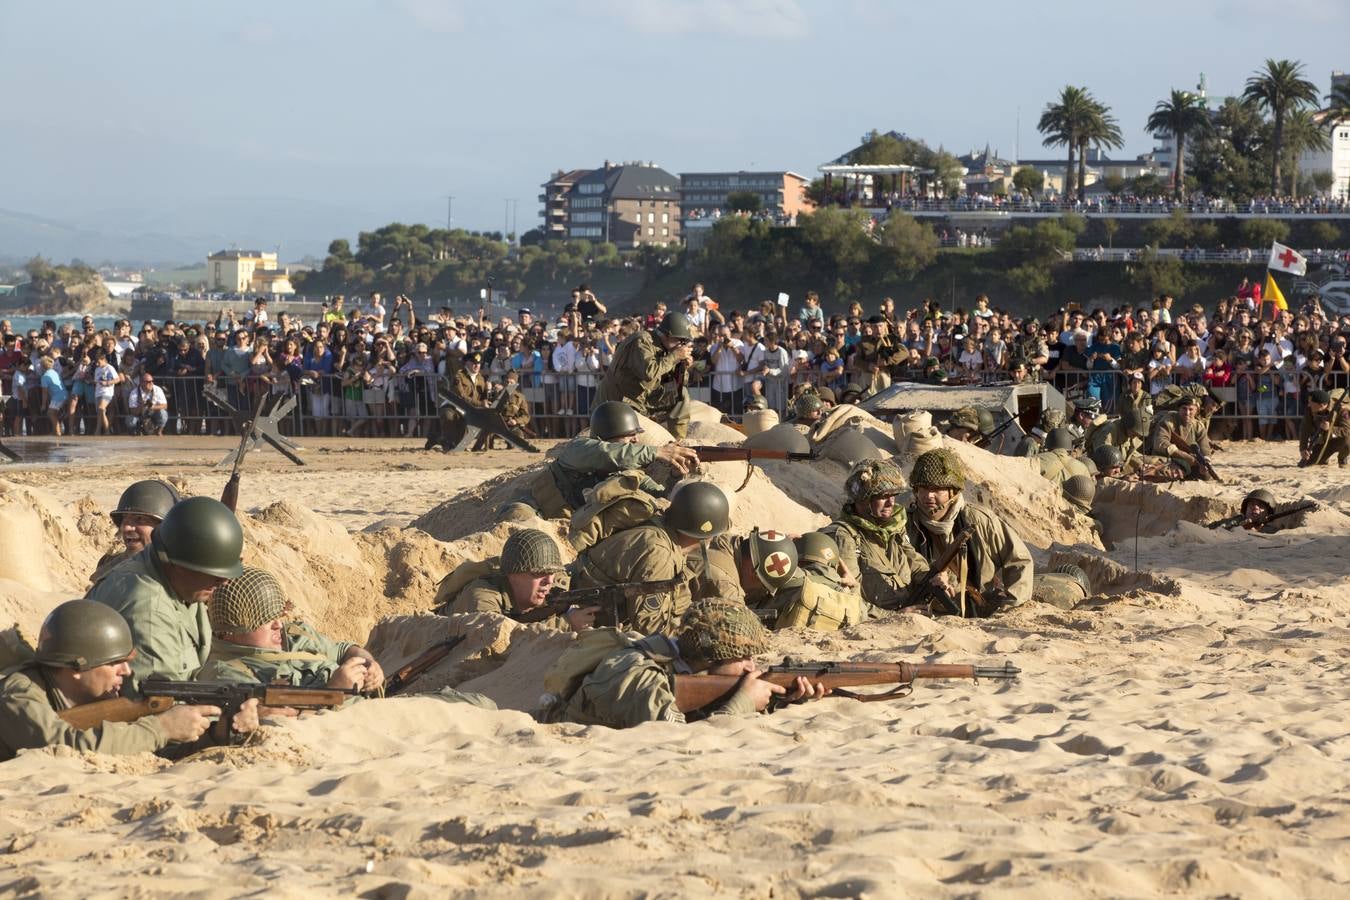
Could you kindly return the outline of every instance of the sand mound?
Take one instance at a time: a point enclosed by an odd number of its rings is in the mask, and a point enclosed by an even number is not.
[[[1095,515],[1101,525],[1102,539],[1109,546],[1132,541],[1136,536],[1147,537],[1162,535],[1172,530],[1180,522],[1206,523],[1226,517],[1237,512],[1240,495],[1230,499],[1210,493],[1201,493],[1197,482],[1185,482],[1178,484],[1161,484],[1108,480],[1100,485],[1093,506]],[[1202,490],[1213,492],[1212,486]]]
[[[814,446],[820,444],[835,431],[845,427],[856,427],[870,440],[889,455],[895,454],[900,450],[893,435],[891,426],[869,413],[851,404],[845,404],[836,407],[824,416],[811,431],[810,436]]]
[[[1005,520],[1029,544],[1043,548],[1059,543],[1081,544],[1100,549],[1102,545],[1094,521],[1078,512],[1064,497],[1060,488],[1043,478],[1033,461],[1024,458],[996,455],[967,443],[944,441],[945,445],[960,456],[966,467],[966,500],[991,511]]]
[[[838,512],[844,496],[844,483],[849,469],[837,460],[823,459],[798,462],[774,461],[759,461],[755,464],[773,484],[788,497],[810,510],[831,518]]]
[[[743,433],[719,421],[693,421],[689,427],[687,437],[683,443],[691,445],[711,445],[732,444],[739,445],[746,437]]]
[[[18,624],[26,634],[35,635],[46,613],[60,601],[83,595],[89,577],[103,553],[116,543],[111,523],[87,497],[79,500],[73,510],[48,491],[0,480],[0,531],[5,535],[0,545],[0,625]]]

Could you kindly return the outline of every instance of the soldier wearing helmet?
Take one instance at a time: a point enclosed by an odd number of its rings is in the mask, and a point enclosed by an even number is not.
[[[110,517],[117,528],[123,546],[104,554],[91,577],[91,585],[101,581],[114,567],[149,546],[151,534],[179,498],[175,489],[165,482],[157,480],[142,480],[132,484],[124,491]]]
[[[581,677],[565,696],[557,697],[546,720],[624,728],[651,721],[689,722],[722,715],[751,715],[767,708],[775,697],[788,702],[824,697],[828,691],[801,678],[791,691],[761,680],[754,657],[770,650],[770,637],[754,613],[739,601],[703,600],[692,606],[671,628],[672,636],[657,633],[633,642],[615,634],[615,649]],[[676,674],[739,676],[740,684],[729,697],[695,710],[680,710],[673,687]]]
[[[104,722],[79,730],[61,718],[60,713],[88,704],[121,697],[136,653],[131,630],[121,615],[109,607],[87,600],[71,600],[57,606],[43,623],[34,659],[6,671],[0,685],[0,760],[12,759],[19,750],[51,746],[66,746],[78,750],[114,754],[157,752],[171,745],[196,741],[206,735],[213,717],[222,714],[218,707],[180,705],[130,721]],[[248,732],[257,728],[257,702],[250,701],[232,718],[236,732]]]
[[[1069,478],[1079,475],[1090,476],[1090,469],[1072,453],[1074,440],[1068,427],[1059,427],[1052,430],[1045,439],[1045,449],[1035,457],[1043,477],[1055,484],[1061,484]]]
[[[686,316],[677,312],[668,312],[653,332],[641,328],[620,342],[614,351],[611,363],[599,384],[597,401],[621,401],[666,427],[678,441],[686,435],[689,419],[689,397],[685,382],[685,374],[692,361],[693,334]]]
[[[129,624],[137,654],[131,661],[133,680],[128,693],[137,694],[140,681],[151,674],[179,680],[189,679],[205,663],[211,645],[211,631],[206,605],[215,587],[242,574],[243,531],[236,516],[219,501],[206,497],[194,497],[175,503],[151,536],[151,545],[120,565],[91,589],[87,597],[119,611]]]
[[[705,570],[693,587],[693,599],[738,599],[755,609],[770,607],[777,594],[798,576],[798,555],[796,546],[790,537],[781,531],[755,529],[747,536],[724,534],[714,539],[709,545]]]
[[[856,584],[843,566],[839,548],[834,539],[823,531],[806,533],[796,540],[800,571],[788,586],[776,594],[772,603],[774,630],[797,627],[821,631],[833,631],[846,626],[855,625],[881,613],[878,609],[863,600]]]
[[[808,387],[800,391],[794,400],[793,407],[793,421],[795,425],[811,427],[815,425],[821,418],[825,409],[825,405],[819,393],[814,389]]]
[[[515,618],[544,604],[565,572],[563,560],[557,543],[548,533],[535,529],[519,529],[506,539],[498,564],[489,573],[468,583],[453,597],[445,601],[440,611],[446,615],[459,614],[487,613]],[[593,624],[598,607],[577,607],[543,620],[541,624],[559,630],[582,631]]]
[[[641,525],[616,532],[583,551],[571,567],[572,587],[578,589],[627,583],[666,581],[677,578],[683,581],[674,591],[644,596],[630,603],[626,618],[633,630],[646,634],[668,633],[674,628],[690,605],[692,597],[690,581],[709,569],[703,559],[709,542],[726,532],[730,523],[730,502],[721,488],[710,482],[692,481],[676,489],[665,513]]]
[[[1092,447],[1093,433],[1107,421],[1107,417],[1102,414],[1102,405],[1099,397],[1088,395],[1074,400],[1072,416],[1070,420],[1070,426],[1076,432],[1074,443],[1076,447]]]
[[[963,494],[965,482],[964,465],[950,448],[927,451],[917,458],[911,476],[915,499],[909,510],[908,536],[915,549],[930,563],[946,549],[953,536],[970,526],[972,533],[963,553],[957,554],[946,587],[952,597],[964,601],[969,587],[979,594],[983,609],[1020,605],[1030,598],[1032,590],[1033,562],[1025,543],[1006,523],[984,509],[966,504]]]
[[[832,523],[821,530],[836,541],[844,567],[858,582],[863,600],[883,609],[898,609],[907,599],[911,583],[927,573],[927,564],[911,544],[906,534],[906,513],[898,498],[906,489],[904,478],[897,464],[891,460],[866,460],[853,467],[845,482],[845,498],[841,511]]]
[[[1150,452],[1156,456],[1165,457],[1185,468],[1190,477],[1208,481],[1210,477],[1204,466],[1199,464],[1199,456],[1209,457],[1211,450],[1207,429],[1199,416],[1200,400],[1194,394],[1186,393],[1181,398],[1174,409],[1163,414],[1154,420],[1148,443]],[[1192,452],[1198,449],[1199,455]]]
[[[563,518],[585,504],[584,492],[619,472],[643,469],[657,460],[667,462],[680,477],[686,474],[699,462],[694,451],[673,442],[659,448],[638,443],[638,436],[642,431],[637,413],[626,402],[608,401],[597,405],[591,415],[589,436],[580,436],[566,443],[557,457],[549,462],[536,476],[531,486],[531,502],[544,518]],[[667,488],[649,477],[644,477],[642,489],[656,496],[664,496]]]
[[[363,692],[373,692],[383,684],[384,673],[373,655],[355,643],[335,641],[303,622],[291,620],[291,607],[275,576],[263,569],[246,566],[240,576],[216,588],[208,605],[213,635],[210,655],[197,677],[200,681],[256,682],[304,687],[356,688]]]
[[[979,412],[974,406],[967,406],[956,410],[951,416],[945,434],[954,440],[980,445],[985,444],[985,435],[983,430]]]
[[[1124,469],[1125,461],[1123,453],[1118,447],[1108,444],[1102,444],[1092,450],[1091,458],[1097,469],[1097,480],[1108,478],[1120,478],[1124,476]]]

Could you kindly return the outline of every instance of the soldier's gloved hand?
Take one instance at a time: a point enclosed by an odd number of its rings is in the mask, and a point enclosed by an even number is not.
[[[189,742],[197,740],[211,727],[211,720],[221,714],[219,707],[204,705],[177,705],[157,715],[156,719],[161,729],[169,740],[177,742]]]
[[[682,476],[688,474],[699,462],[696,452],[689,448],[682,446],[677,443],[671,442],[660,448],[657,452],[657,459],[666,462]]]
[[[349,689],[363,686],[365,681],[367,666],[367,660],[358,656],[352,656],[343,661],[327,682],[328,687],[340,689]]]
[[[760,677],[761,672],[755,671],[744,674],[738,687],[736,693],[749,699],[757,712],[763,711],[775,697],[786,694],[786,689],[770,682],[763,681]]]
[[[245,734],[253,732],[259,728],[259,704],[257,698],[251,698],[244,703],[232,719],[232,728],[236,733]]]
[[[574,607],[568,609],[564,614],[564,618],[574,632],[580,632],[594,627],[595,618],[600,610],[600,606]]]

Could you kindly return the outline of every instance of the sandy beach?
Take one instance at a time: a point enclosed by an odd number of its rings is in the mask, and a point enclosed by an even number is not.
[[[495,713],[422,696],[370,702],[269,727],[253,746],[213,750],[176,765],[148,756],[113,758],[44,749],[0,765],[0,893],[19,896],[187,896],[892,897],[1327,897],[1345,895],[1350,878],[1350,744],[1344,715],[1350,701],[1350,474],[1340,468],[1297,469],[1290,444],[1234,445],[1214,458],[1225,484],[1125,485],[1106,495],[1106,550],[1085,539],[1086,526],[1056,528],[1053,509],[1020,524],[1041,566],[1077,561],[1092,575],[1096,595],[1069,613],[1034,603],[993,620],[965,621],[901,614],[835,634],[779,632],[773,657],[1014,663],[1024,672],[1014,684],[925,682],[903,701],[864,704],[834,698],[761,717],[617,730],[537,724],[526,714],[536,677],[564,638],[508,623],[479,629],[426,684],[456,683],[511,707]],[[505,528],[443,539],[409,526],[460,492],[538,460],[513,451],[474,456],[423,453],[408,441],[306,440],[307,467],[298,470],[271,452],[251,456],[241,490],[247,561],[285,569],[284,585],[307,617],[337,637],[366,641],[378,625],[386,668],[443,632],[427,613],[436,581],[458,561],[499,549]],[[212,467],[233,444],[227,439],[9,444],[26,459],[0,469],[0,524],[11,538],[0,558],[0,612],[31,635],[47,608],[76,594],[114,533],[104,514],[128,482],[157,473],[196,493],[217,495],[227,474]],[[1218,518],[1254,486],[1323,505],[1300,528],[1271,535],[1211,531],[1185,518]],[[801,487],[773,472],[753,480],[738,516],[816,517],[821,477]],[[1011,489],[989,487],[996,508],[1036,510],[1039,475]],[[1013,478],[1012,462],[971,458],[973,468]]]

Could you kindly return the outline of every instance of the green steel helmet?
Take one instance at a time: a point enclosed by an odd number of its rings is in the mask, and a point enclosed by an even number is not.
[[[855,382],[847,382],[841,393],[841,401],[847,403],[860,399],[863,392],[861,385]]]
[[[859,429],[852,427],[844,427],[833,432],[825,439],[820,452],[825,457],[842,463],[852,468],[862,461],[888,458],[886,453],[875,444]]]
[[[949,419],[949,429],[963,428],[973,432],[978,432],[982,431],[980,423],[979,412],[974,406],[967,406],[956,410]]]
[[[814,391],[804,391],[796,397],[794,404],[794,410],[798,418],[803,418],[822,409],[824,404],[820,396]]]
[[[500,522],[506,521],[515,522],[525,522],[530,521],[540,516],[540,511],[525,500],[521,499],[507,502],[499,506],[495,513],[495,521]]]
[[[609,441],[643,432],[635,409],[620,401],[608,401],[598,405],[592,412],[590,423],[591,436],[599,440]]]
[[[1045,442],[1045,450],[1068,450],[1072,449],[1074,441],[1073,434],[1065,427],[1059,427],[1050,431],[1047,436]]]
[[[796,573],[798,565],[798,549],[789,535],[773,530],[761,531],[756,527],[746,539],[751,563],[758,578],[765,588],[772,592],[776,592],[787,584]]]
[[[757,616],[742,602],[717,599],[696,602],[683,617],[677,637],[681,655],[686,661],[712,663],[746,658],[767,652],[770,648],[770,638]]]
[[[1274,510],[1276,506],[1276,501],[1274,495],[1268,489],[1256,489],[1249,493],[1243,500],[1241,506],[1241,510],[1245,514],[1249,504],[1253,502],[1258,502],[1266,505],[1268,509]]]
[[[1105,472],[1115,467],[1124,465],[1124,458],[1120,449],[1112,445],[1102,444],[1093,450],[1091,456],[1093,462],[1101,472]]]
[[[1066,418],[1063,410],[1054,407],[1045,409],[1042,413],[1039,424],[1042,431],[1048,433],[1054,429],[1063,426]]]
[[[1086,595],[1091,594],[1092,590],[1090,581],[1085,571],[1077,565],[1069,564],[1064,564],[1054,569],[1055,573],[1071,576],[1079,583]]]
[[[819,531],[815,531],[804,534],[796,540],[799,563],[804,564],[813,564],[832,569],[837,565],[840,559],[840,553],[837,542],[829,535]]]
[[[709,540],[723,534],[729,526],[730,514],[729,501],[724,491],[717,485],[706,481],[694,481],[681,486],[672,497],[664,518],[666,527],[686,537],[702,540]]]
[[[283,617],[287,611],[288,603],[282,588],[272,574],[260,568],[245,566],[241,575],[214,588],[208,610],[208,615],[213,631],[222,634],[248,632]]]
[[[789,423],[779,423],[768,429],[749,437],[742,443],[743,447],[753,449],[768,449],[800,453],[809,453],[811,449],[810,441],[795,427]]]
[[[916,459],[911,475],[911,482],[915,487],[946,488],[954,490],[963,490],[965,482],[964,467],[959,456],[950,449],[942,448],[925,452]]]
[[[95,601],[79,599],[64,602],[51,611],[41,626],[36,655],[37,662],[44,665],[82,671],[131,659],[135,653],[131,630],[122,615],[110,606]]]
[[[164,481],[150,479],[136,482],[127,487],[121,495],[116,508],[109,514],[114,523],[120,525],[121,519],[124,515],[140,515],[153,518],[157,522],[162,521],[169,511],[180,499],[176,490]]]
[[[895,462],[889,459],[868,459],[856,464],[849,473],[845,482],[845,491],[849,502],[866,502],[875,498],[898,494],[905,490],[906,485],[902,470]]]
[[[979,424],[979,429],[982,434],[990,434],[995,428],[995,419],[993,414],[990,410],[979,406],[976,410]]]
[[[243,531],[238,519],[226,506],[211,497],[197,496],[176,503],[151,535],[152,545],[159,561],[204,574],[227,579],[239,577],[243,570],[240,560],[243,547]]]
[[[682,313],[672,311],[666,313],[656,330],[661,334],[673,338],[685,341],[692,341],[693,337],[688,318]]]
[[[503,575],[523,573],[536,575],[562,572],[563,563],[557,543],[548,533],[537,529],[521,529],[511,534],[504,544],[500,559],[500,569]]]
[[[1090,511],[1095,494],[1096,486],[1095,481],[1091,476],[1084,474],[1076,474],[1065,480],[1062,486],[1062,490],[1066,498],[1082,510]]]

